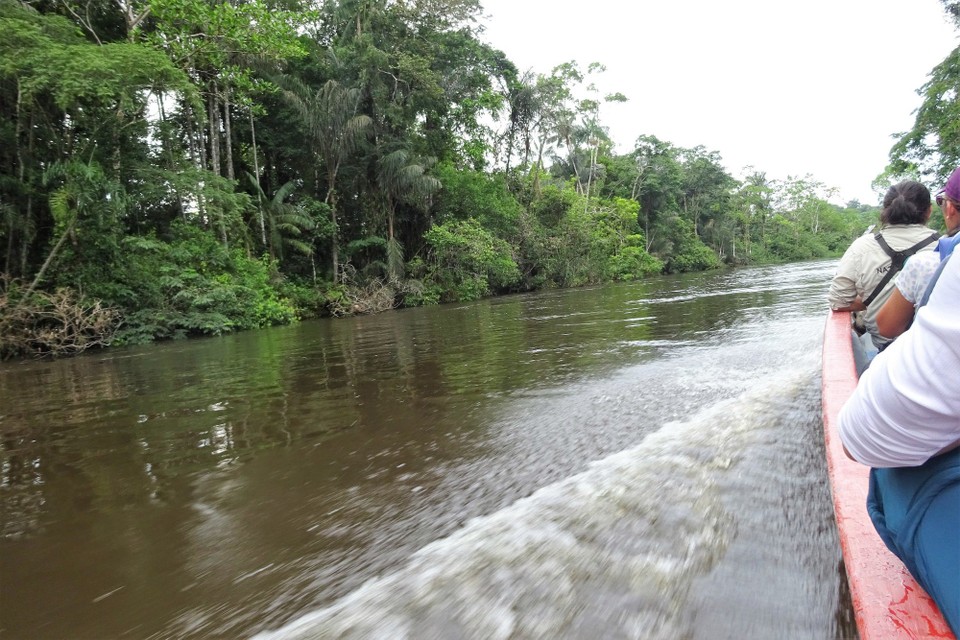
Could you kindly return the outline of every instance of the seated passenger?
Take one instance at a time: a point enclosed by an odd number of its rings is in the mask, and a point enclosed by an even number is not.
[[[936,250],[932,252],[921,252],[909,259],[895,281],[895,286],[888,299],[877,312],[876,322],[879,333],[885,338],[893,339],[901,334],[909,327],[932,274],[936,270],[945,251],[951,250],[958,240],[957,233],[960,229],[960,166],[953,172],[944,188],[936,195],[936,201],[942,212],[948,237],[941,240]]]
[[[960,371],[960,255],[955,251],[944,260],[928,302],[919,308],[913,326],[873,360],[839,415],[839,435],[849,457],[871,467],[867,510],[883,542],[902,561],[920,585],[933,598],[954,634],[960,635],[960,465],[960,394],[957,389],[957,376]]]
[[[871,336],[874,348],[881,349],[891,341],[881,335],[876,324],[877,311],[889,297],[893,288],[892,277],[902,268],[904,259],[918,252],[932,250],[938,235],[926,226],[932,209],[929,190],[919,182],[908,180],[891,187],[886,193],[880,218],[881,230],[875,234],[862,236],[853,242],[844,254],[831,284],[828,299],[831,308],[836,311],[856,311],[857,323]]]

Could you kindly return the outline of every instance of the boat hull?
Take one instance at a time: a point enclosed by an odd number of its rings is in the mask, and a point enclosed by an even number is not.
[[[857,378],[851,339],[850,314],[846,312],[828,312],[824,334],[822,357],[822,408],[827,462],[837,525],[858,631],[862,640],[920,639],[939,638],[956,640],[934,602],[916,582],[899,559],[888,550],[876,532],[866,510],[869,468],[851,460],[845,454],[839,437],[837,419],[840,409],[855,389]]]

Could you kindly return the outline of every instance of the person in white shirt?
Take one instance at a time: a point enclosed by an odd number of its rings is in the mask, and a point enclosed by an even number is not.
[[[848,457],[871,467],[867,509],[880,536],[938,605],[953,633],[960,635],[960,439],[960,261],[955,252],[946,258],[927,303],[917,311],[913,326],[876,357],[860,379],[856,389],[839,414],[839,433]]]
[[[860,312],[863,328],[869,333],[876,348],[881,350],[890,340],[880,334],[876,324],[876,314],[890,295],[893,288],[891,270],[893,266],[891,257],[884,248],[883,243],[892,251],[907,253],[932,250],[938,235],[925,226],[932,210],[929,190],[919,182],[908,180],[891,187],[884,197],[881,215],[881,230],[876,234],[862,236],[853,242],[841,259],[828,294],[828,301],[832,310]]]

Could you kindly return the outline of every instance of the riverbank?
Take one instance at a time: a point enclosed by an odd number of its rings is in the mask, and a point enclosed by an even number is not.
[[[23,299],[24,284],[2,277],[0,291],[0,360],[69,357],[89,350],[188,338],[207,337],[294,323],[306,319],[371,315],[398,309],[436,304],[469,302],[477,298],[467,295],[443,302],[424,295],[422,283],[416,281],[386,282],[376,277],[364,283],[355,281],[337,286],[315,287],[290,283],[281,278],[265,279],[270,288],[247,302],[257,311],[251,315],[247,309],[229,316],[226,311],[184,314],[178,319],[176,309],[138,310],[129,313],[63,287],[51,292],[41,290],[31,292],[28,301]],[[222,290],[211,289],[203,294],[196,292],[191,295],[213,299],[231,298],[228,284],[220,278]],[[712,269],[727,270],[764,264],[745,265],[715,264]],[[532,291],[505,291],[484,296],[493,298]],[[614,280],[588,282],[582,286],[613,284]],[[790,264],[768,260],[766,264]],[[562,290],[575,287],[549,287]],[[657,277],[649,274],[638,279]]]

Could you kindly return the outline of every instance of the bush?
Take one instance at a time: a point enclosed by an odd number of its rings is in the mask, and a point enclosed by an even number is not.
[[[463,221],[455,221],[433,226],[425,236],[429,252],[423,279],[425,288],[435,287],[441,290],[440,301],[461,301],[474,300],[495,292],[506,290],[520,282],[520,274],[517,264],[513,259],[511,246],[504,241],[495,237],[475,220],[470,219]]]
[[[798,228],[797,223],[777,214],[773,220],[768,238],[767,250],[781,262],[804,260],[829,255],[829,251],[818,237],[804,232]]]
[[[721,263],[715,252],[709,247],[703,244],[695,234],[692,222],[681,218],[675,218],[674,223],[673,237],[674,245],[674,253],[667,258],[665,269],[668,273],[675,273],[705,270],[719,268]]]
[[[609,256],[607,274],[610,279],[617,281],[622,281],[638,279],[650,275],[661,273],[663,269],[663,263],[648,253],[640,246],[628,246],[623,248],[618,255]]]
[[[290,323],[298,319],[296,307],[272,284],[276,274],[275,264],[266,256],[258,260],[247,257],[240,249],[228,250],[209,232],[183,224],[175,224],[169,243],[153,237],[133,236],[124,239],[124,258],[114,271],[114,280],[97,288],[101,296],[118,306],[124,313],[124,325],[116,337],[119,343],[135,343],[197,335],[218,335],[230,331]]]
[[[321,290],[313,286],[287,278],[284,278],[276,287],[279,297],[288,301],[295,308],[298,317],[303,319],[320,317],[325,308],[326,300]]]

